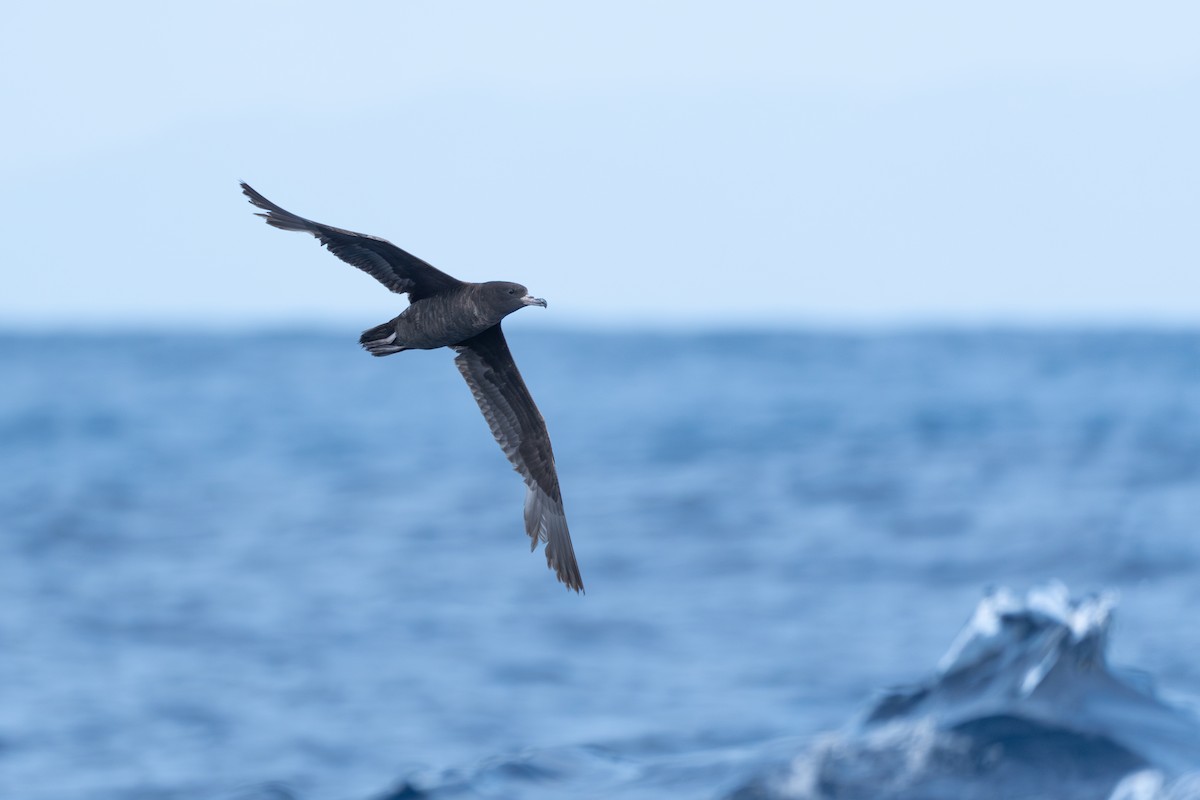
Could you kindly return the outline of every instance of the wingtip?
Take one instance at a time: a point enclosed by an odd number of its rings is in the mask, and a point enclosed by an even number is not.
[[[253,204],[260,207],[264,207],[263,203],[267,202],[264,196],[244,181],[239,181],[242,192],[249,200]]]
[[[281,230],[307,232],[315,235],[319,235],[313,223],[290,212],[275,204],[245,182],[241,180],[242,191],[252,205],[263,211],[254,213],[262,218],[270,225]]]
[[[557,577],[563,584],[568,591],[573,591],[578,594],[586,595],[586,591],[580,575],[577,572],[573,574],[567,573],[568,574],[559,573]]]
[[[557,576],[560,581],[566,586],[568,590],[573,590],[578,594],[586,594],[580,571],[577,562],[572,551],[567,562],[555,565]]]
[[[547,557],[548,567],[555,572],[556,577],[568,590],[572,590],[579,594],[586,594],[580,571],[572,549],[565,559],[560,560],[555,553],[551,551],[551,547],[547,544]]]

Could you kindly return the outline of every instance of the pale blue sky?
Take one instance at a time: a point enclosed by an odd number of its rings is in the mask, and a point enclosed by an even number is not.
[[[463,279],[515,279],[551,301],[544,324],[705,324],[1018,323],[1200,323],[1200,6],[1194,3],[1017,2],[785,3],[607,2],[599,3],[264,3],[19,5],[8,10],[0,34],[0,207],[5,243],[0,326],[86,322],[141,326],[172,318],[223,325],[317,323],[365,326],[388,319],[403,303],[305,237],[267,228],[237,192],[240,178],[295,213],[388,238]]]

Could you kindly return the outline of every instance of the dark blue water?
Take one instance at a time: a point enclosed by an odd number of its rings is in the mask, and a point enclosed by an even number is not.
[[[928,678],[989,585],[1028,587],[1058,578],[1078,593],[1108,588],[1121,594],[1108,657],[1151,673],[1172,709],[1200,695],[1200,333],[583,334],[513,331],[509,340],[551,430],[587,596],[564,592],[521,531],[522,485],[493,441],[448,352],[368,358],[347,334],[2,336],[0,347],[0,798],[298,798],[314,800],[409,796],[716,797],[759,791],[756,779],[862,713],[885,687]],[[1171,782],[1189,768],[1150,762]]]

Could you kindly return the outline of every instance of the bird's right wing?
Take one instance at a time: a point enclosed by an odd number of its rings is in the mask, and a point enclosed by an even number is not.
[[[516,471],[522,476],[527,487],[525,506],[525,527],[534,549],[540,541],[546,542],[545,552],[548,564],[562,583],[578,592],[584,588],[568,530],[550,439],[545,424],[516,366],[500,326],[496,324],[483,332],[454,346],[458,354],[455,359],[496,439]]]
[[[421,259],[380,238],[320,224],[293,214],[271,202],[243,181],[240,186],[251,203],[267,212],[258,215],[265,218],[268,224],[283,230],[308,232],[318,238],[325,247],[342,260],[371,275],[393,292],[409,294],[409,300],[414,301],[461,286],[460,281],[442,272]]]

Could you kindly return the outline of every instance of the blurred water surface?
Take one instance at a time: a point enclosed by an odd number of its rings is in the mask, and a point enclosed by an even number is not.
[[[509,469],[446,351],[369,359],[349,333],[0,335],[0,796],[27,798],[222,798],[267,785],[308,800],[372,797],[407,775],[475,764],[524,749],[577,745],[684,754],[838,727],[881,687],[927,675],[987,585],[1065,580],[1075,589],[1116,588],[1122,595],[1113,659],[1149,670],[1171,694],[1200,696],[1200,535],[1200,334],[1195,332],[551,333],[516,330],[508,338],[551,430],[587,596],[568,595],[529,547],[521,526],[522,483]],[[702,771],[694,784],[654,787],[647,796],[714,797],[722,778]]]

